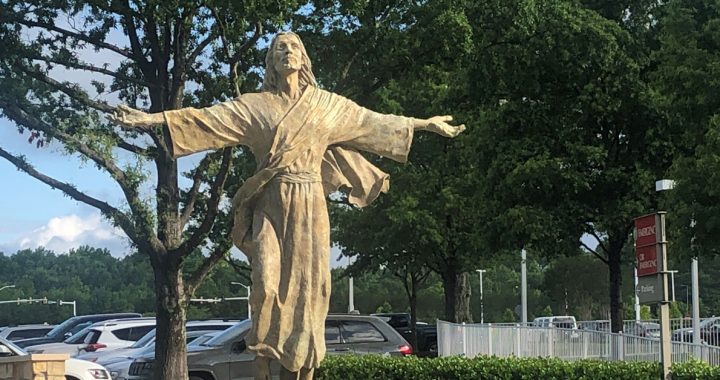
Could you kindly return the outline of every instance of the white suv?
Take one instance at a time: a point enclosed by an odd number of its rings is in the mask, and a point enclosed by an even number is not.
[[[96,362],[102,362],[108,359],[123,357],[133,356],[150,346],[154,346],[155,338],[155,328],[143,337],[135,342],[129,347],[113,349],[106,349],[99,352],[85,352],[78,355],[77,358]],[[194,331],[211,331],[209,330],[222,331],[234,325],[239,321],[227,320],[204,320],[200,321],[189,321],[186,325],[186,331],[188,334]]]
[[[151,318],[135,318],[115,320],[109,320],[96,323],[76,335],[84,334],[84,339],[80,336],[75,336],[61,343],[52,343],[28,347],[27,351],[31,353],[65,353],[75,356],[88,352],[96,352],[102,350],[120,348],[129,346],[155,328],[156,321],[154,317]]]

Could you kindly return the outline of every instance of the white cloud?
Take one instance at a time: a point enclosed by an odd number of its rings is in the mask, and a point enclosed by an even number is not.
[[[97,213],[81,216],[75,214],[51,218],[48,223],[25,234],[13,244],[6,245],[7,248],[26,249],[33,249],[41,246],[59,253],[64,253],[71,249],[84,245],[99,248],[106,248],[115,256],[122,256],[130,252],[129,241],[121,230],[111,225]]]

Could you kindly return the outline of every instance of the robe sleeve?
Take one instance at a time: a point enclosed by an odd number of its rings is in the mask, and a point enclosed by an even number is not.
[[[413,119],[401,116],[383,114],[372,111],[347,100],[344,113],[334,125],[330,136],[331,144],[336,144],[355,149],[369,152],[401,162],[406,162],[414,134]]]
[[[165,120],[169,129],[173,147],[173,157],[179,157],[206,150],[212,150],[235,145],[250,145],[250,135],[252,124],[252,113],[249,107],[253,102],[244,95],[238,98],[201,109],[189,108],[164,112]]]

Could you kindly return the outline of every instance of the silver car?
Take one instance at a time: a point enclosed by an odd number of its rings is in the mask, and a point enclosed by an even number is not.
[[[190,380],[251,380],[255,378],[254,354],[248,351],[244,339],[251,326],[250,320],[245,320],[200,345],[188,347],[188,364]],[[412,354],[411,346],[398,332],[377,317],[356,315],[329,315],[326,320],[325,336],[328,355],[367,354],[374,354],[398,356],[404,356]],[[154,359],[153,355],[135,359],[130,368],[128,379],[139,380],[148,380],[152,378]],[[271,368],[274,373],[279,373],[279,368]],[[277,362],[273,361],[274,365],[278,366]]]
[[[129,375],[129,370],[136,357],[154,357],[155,343],[154,338],[151,343],[133,353],[128,354],[128,352],[112,357],[105,357],[98,360],[97,363],[103,365],[109,372],[112,380],[129,380],[138,378]],[[187,331],[186,341],[189,350],[197,341],[202,344],[212,337],[220,333],[222,331],[201,330],[199,331]]]

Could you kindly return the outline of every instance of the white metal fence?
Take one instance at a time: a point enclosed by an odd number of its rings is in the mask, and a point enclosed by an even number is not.
[[[615,361],[660,361],[660,342],[658,338],[651,338],[597,331],[551,328],[527,327],[511,325],[467,324],[457,324],[438,320],[437,326],[438,334],[438,355],[443,356],[462,355],[468,357],[483,355],[503,357],[554,357],[566,360],[593,359]],[[702,360],[712,365],[720,365],[720,347],[677,342],[672,342],[672,362],[683,362],[691,360]]]

